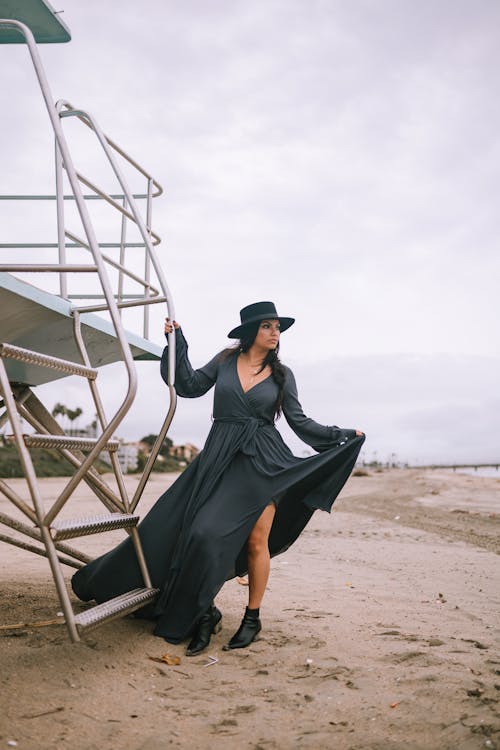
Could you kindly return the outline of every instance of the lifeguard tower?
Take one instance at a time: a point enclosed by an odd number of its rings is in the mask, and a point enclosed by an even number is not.
[[[33,201],[57,212],[57,242],[24,243],[17,238],[0,237],[0,426],[4,428],[2,439],[16,444],[29,492],[28,502],[4,479],[0,479],[0,492],[25,516],[25,523],[2,511],[0,521],[10,534],[0,534],[0,540],[47,557],[71,639],[78,642],[83,631],[152,603],[159,592],[152,586],[136,526],[139,520],[136,509],[174,413],[177,399],[170,376],[167,415],[132,498],[128,496],[117,455],[118,442],[112,438],[133,403],[137,388],[136,360],[158,360],[161,350],[149,340],[149,306],[164,304],[170,317],[174,318],[173,302],[154,248],[161,240],[152,228],[152,202],[163,190],[155,179],[102,131],[93,116],[65,100],[54,102],[36,44],[70,42],[69,30],[46,0],[0,0],[0,44],[25,44],[27,65],[32,65],[48,115],[47,125],[53,132],[55,141],[54,192],[49,195],[0,195],[0,201],[33,206]],[[66,542],[71,538],[113,530],[122,527],[132,537],[144,583],[143,587],[78,613],[74,613],[61,566],[81,567],[90,558]],[[83,388],[89,388],[97,416],[98,434],[94,439],[67,435],[35,393],[36,386],[71,375],[80,377]],[[111,193],[76,169],[64,128],[70,121],[90,130],[103,154],[120,190]],[[75,470],[60,494],[45,507],[30,452],[32,447],[56,449]],[[99,367],[120,361],[126,373],[127,389],[116,412],[109,416],[99,389]],[[83,480],[102,504],[103,513],[92,517],[61,521],[60,512],[72,505],[72,494]],[[120,230],[116,242],[99,241],[90,208],[96,201],[118,214]],[[102,451],[108,452],[114,478],[113,487],[93,467]],[[141,332],[133,333],[123,326],[124,311],[133,307],[141,321]],[[129,190],[128,176],[132,169],[144,188],[139,192]],[[169,342],[169,372],[175,373],[175,346]],[[131,227],[137,238],[128,239]]]

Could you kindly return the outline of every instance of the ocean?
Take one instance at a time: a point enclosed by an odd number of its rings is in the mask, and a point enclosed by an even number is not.
[[[493,467],[482,467],[477,469],[471,468],[457,468],[456,473],[466,474],[474,476],[487,477],[497,478],[500,479],[500,468],[498,469],[492,466]]]

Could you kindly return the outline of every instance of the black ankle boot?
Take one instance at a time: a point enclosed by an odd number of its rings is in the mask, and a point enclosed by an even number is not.
[[[200,619],[197,624],[192,638],[186,650],[186,656],[195,656],[209,646],[212,633],[217,633],[221,628],[221,624],[222,615],[219,609],[212,604]]]
[[[246,611],[240,626],[238,630],[235,634],[225,646],[223,646],[223,650],[230,650],[240,648],[245,648],[251,644],[262,629],[261,621],[258,616],[253,616]]]

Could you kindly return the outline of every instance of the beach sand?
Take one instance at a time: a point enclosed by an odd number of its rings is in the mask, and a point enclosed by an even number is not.
[[[225,585],[216,602],[223,612],[223,628],[202,655],[186,659],[183,646],[173,646],[151,635],[151,623],[129,617],[90,631],[79,644],[70,644],[63,624],[34,627],[32,623],[55,619],[60,608],[45,559],[2,544],[0,584],[2,607],[0,638],[1,684],[0,748],[17,746],[21,750],[70,749],[75,750],[162,750],[169,748],[367,750],[500,748],[498,631],[500,589],[498,572],[500,479],[482,478],[442,471],[394,469],[351,478],[330,514],[317,513],[295,546],[273,561],[270,582],[262,610],[263,636],[246,650],[225,653],[221,648],[239,625],[248,590],[233,580]],[[122,538],[123,532],[71,540],[74,545],[97,555]],[[144,514],[173,476],[153,475],[140,510]],[[95,510],[86,487],[80,487],[68,515],[81,516]],[[53,499],[67,480],[42,479],[45,497]],[[159,664],[149,657],[180,656],[180,665]],[[3,497],[0,508],[13,515],[12,507]],[[127,483],[133,489],[138,478],[128,476]],[[9,630],[2,626],[29,623]]]

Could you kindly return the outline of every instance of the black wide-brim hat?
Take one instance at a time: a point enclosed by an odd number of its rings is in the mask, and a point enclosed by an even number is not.
[[[240,310],[240,314],[241,324],[231,330],[228,334],[228,338],[239,338],[249,324],[266,320],[279,320],[281,333],[293,325],[296,319],[289,317],[285,317],[279,316],[274,303],[267,301],[263,301],[248,305]]]

